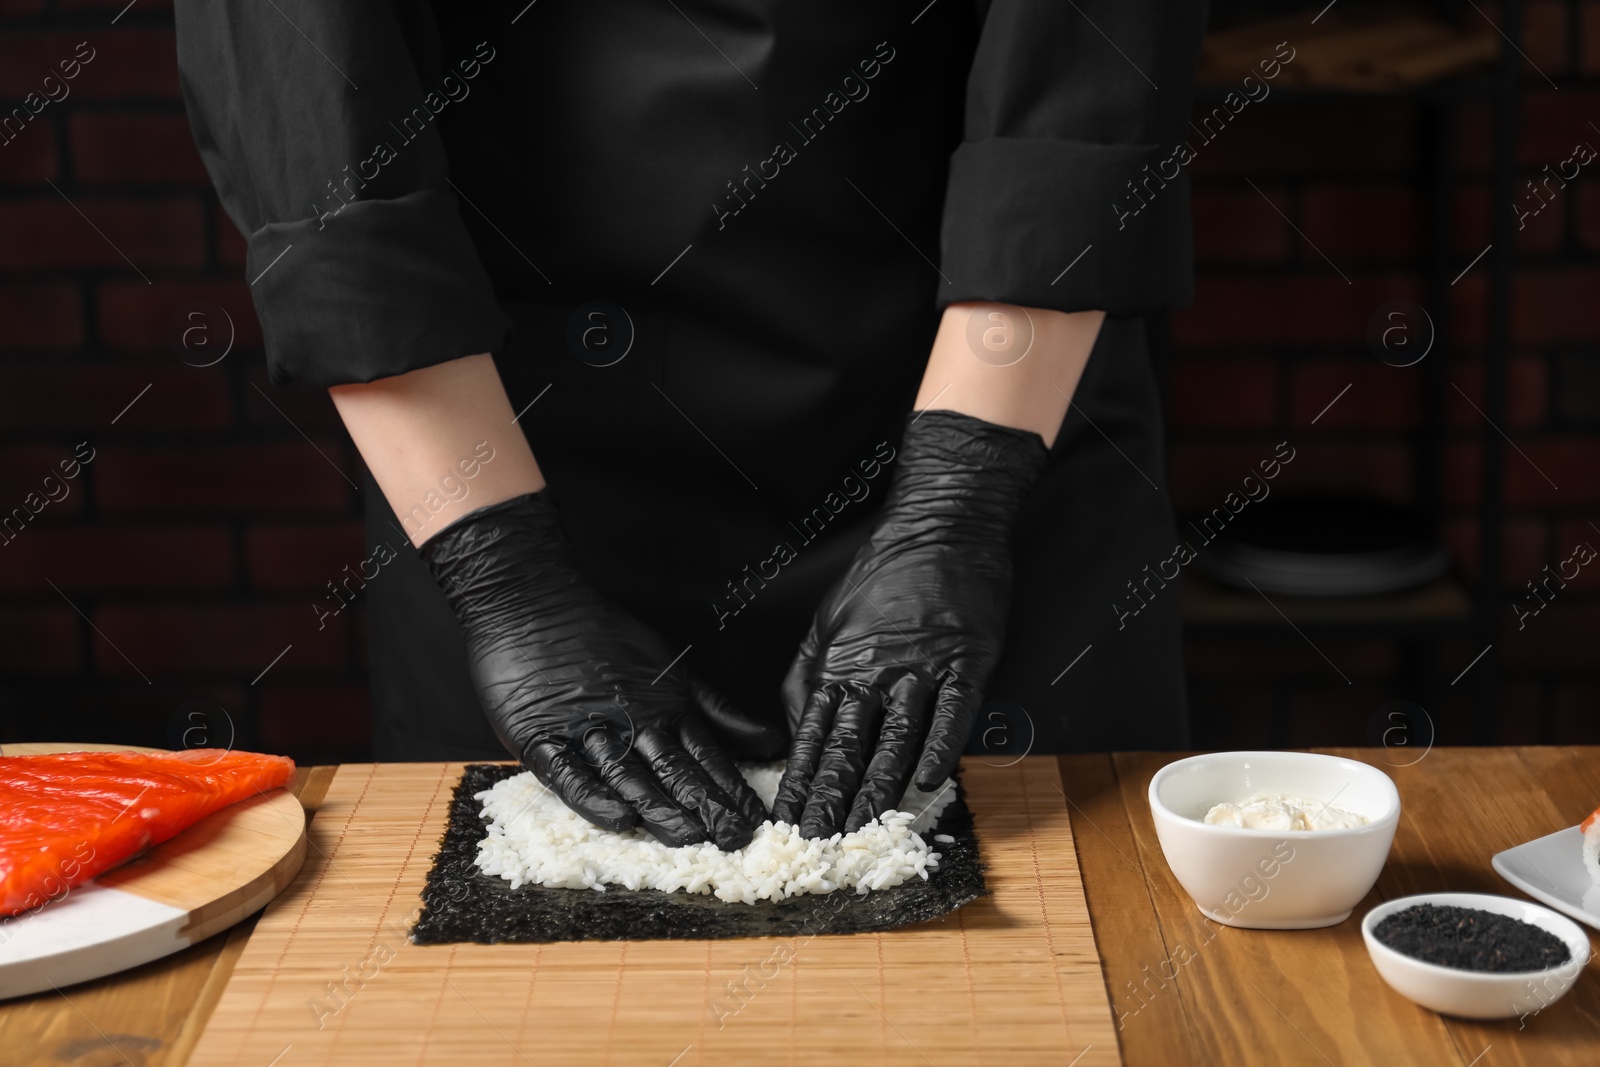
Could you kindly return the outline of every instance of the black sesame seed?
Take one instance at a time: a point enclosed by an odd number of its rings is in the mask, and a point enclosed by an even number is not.
[[[1490,972],[1523,972],[1544,970],[1567,962],[1572,954],[1566,943],[1548,931],[1531,923],[1485,910],[1446,905],[1418,904],[1385,917],[1374,926],[1373,935],[1383,944],[1403,954],[1430,963],[1459,969]]]

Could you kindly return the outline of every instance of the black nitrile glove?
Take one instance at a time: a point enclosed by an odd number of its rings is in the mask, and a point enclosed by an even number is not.
[[[957,766],[1002,647],[1012,579],[1010,542],[1015,518],[1046,463],[1047,451],[1040,436],[953,412],[929,410],[909,421],[893,483],[870,539],[857,553],[847,573],[825,597],[784,683],[784,698],[794,741],[773,809],[773,819],[797,824],[807,838],[853,831],[898,804],[915,769],[915,784],[924,791],[936,788]]]
[[[501,742],[572,809],[605,829],[624,830],[640,824],[665,845],[686,845],[711,840],[726,851],[745,846],[768,813],[734,766],[733,758],[772,758],[784,749],[784,729],[746,718],[691,676],[662,637],[603,596],[583,579],[547,492],[537,492],[470,512],[425,543],[418,551],[448,597],[465,632],[473,680],[484,708]]]

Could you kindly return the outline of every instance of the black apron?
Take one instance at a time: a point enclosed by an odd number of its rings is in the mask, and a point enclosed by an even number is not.
[[[960,139],[964,78],[974,32],[968,7],[935,4],[913,27],[898,8],[833,4],[827,27],[751,27],[741,50],[736,26],[719,26],[726,57],[709,45],[685,58],[684,18],[669,4],[555,6],[515,55],[497,59],[474,91],[497,95],[444,131],[454,181],[483,211],[463,211],[515,332],[496,362],[587,574],[602,590],[687,650],[683,661],[751,714],[782,720],[779,685],[817,603],[867,535],[893,472],[892,455],[932,344],[939,273],[923,256],[936,248],[948,158]],[[1112,608],[1176,540],[1164,480],[1159,405],[1140,318],[1107,322],[1017,534],[1014,604],[1005,648],[971,750],[1003,752],[1182,747],[1187,741],[1177,590],[1170,587],[1134,619]],[[369,587],[374,743],[378,759],[465,759],[503,756],[470,688],[464,644],[445,600],[410,550]],[[392,515],[374,486],[367,493],[371,536],[393,540]],[[853,70],[855,99],[826,97]]]
[[[195,136],[227,209],[244,230],[273,380],[319,386],[372,379],[490,348],[589,578],[685,651],[684,662],[751,713],[780,720],[779,685],[815,606],[866,536],[891,478],[900,431],[926,363],[942,301],[976,299],[1111,312],[1016,536],[1014,611],[972,750],[1003,752],[1175,747],[1187,743],[1176,587],[1164,589],[1134,618],[1114,608],[1176,542],[1165,486],[1159,408],[1139,312],[1183,300],[1189,283],[1186,186],[1146,177],[1181,136],[1203,7],[1084,1],[1090,11],[1027,2],[787,3],[780,0],[549,0],[520,9],[409,0],[355,6],[291,3],[294,27],[265,5],[179,2],[179,57]],[[456,621],[369,479],[368,538],[398,555],[368,586],[375,754],[381,759],[493,758],[504,755],[477,706]]]

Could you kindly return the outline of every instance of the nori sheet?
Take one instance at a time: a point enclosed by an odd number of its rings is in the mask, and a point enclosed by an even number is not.
[[[423,890],[423,909],[409,936],[415,944],[734,938],[887,931],[947,914],[986,893],[972,819],[961,784],[934,829],[923,836],[941,833],[955,837],[954,843],[934,845],[942,859],[927,881],[915,879],[892,888],[859,895],[852,890],[751,904],[722,902],[711,895],[609,887],[604,891],[524,885],[514,891],[507,880],[481,872],[474,862],[486,826],[473,795],[523,770],[515,764],[468,764],[452,798],[448,826]]]

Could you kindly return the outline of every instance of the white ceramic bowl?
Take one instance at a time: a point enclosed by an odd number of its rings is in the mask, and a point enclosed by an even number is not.
[[[1541,1010],[1568,992],[1592,954],[1588,938],[1578,924],[1540,905],[1508,897],[1471,893],[1428,893],[1390,900],[1366,912],[1360,927],[1376,970],[1393,989],[1424,1007],[1444,1014],[1470,1018],[1509,1018]],[[1516,918],[1547,930],[1569,945],[1571,959],[1557,967],[1531,972],[1479,972],[1436,965],[1400,953],[1377,940],[1372,932],[1379,921],[1395,912],[1422,903],[1474,908]]]
[[[1242,751],[1193,756],[1164,766],[1151,780],[1148,797],[1160,845],[1171,870],[1205,916],[1228,926],[1265,929],[1297,929],[1329,926],[1343,921],[1372,887],[1386,859],[1400,813],[1400,797],[1390,777],[1372,766],[1340,757],[1300,752]],[[1370,823],[1355,828],[1309,831],[1262,830],[1208,825],[1201,820],[1217,802],[1236,802],[1258,793],[1294,794],[1326,801],[1369,818]]]

